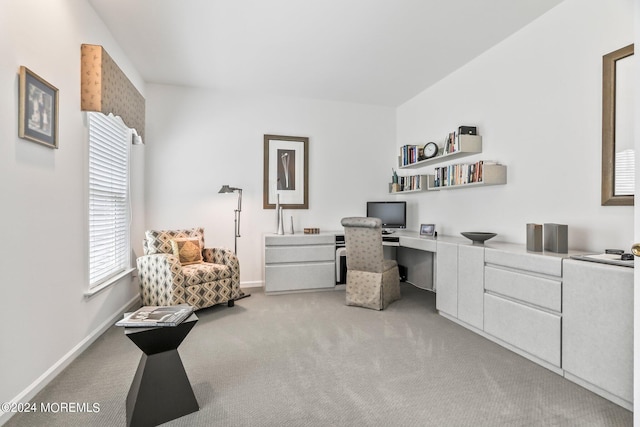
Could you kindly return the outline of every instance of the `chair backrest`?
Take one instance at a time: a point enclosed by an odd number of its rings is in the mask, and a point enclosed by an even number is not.
[[[172,230],[147,230],[145,233],[145,239],[143,243],[144,254],[148,255],[164,253],[169,254],[173,254],[173,249],[171,243],[171,239],[182,238],[200,238],[200,247],[204,249],[204,228],[199,228]]]
[[[348,217],[342,219],[341,223],[345,230],[345,240],[347,260],[347,268],[355,270],[379,273],[383,272],[383,268],[384,258],[382,240],[382,224],[381,220],[377,218],[361,217]]]

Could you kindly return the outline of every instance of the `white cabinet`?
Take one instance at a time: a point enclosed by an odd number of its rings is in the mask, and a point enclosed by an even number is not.
[[[481,330],[483,329],[483,309],[484,303],[483,299],[484,291],[484,247],[475,245],[459,245],[458,250],[458,319],[472,326]]]
[[[523,245],[496,243],[480,246],[459,243],[453,238],[437,239],[436,268],[436,308],[442,315],[523,356],[625,408],[633,411],[633,268],[568,259],[569,254],[527,252]]]
[[[335,288],[335,258],[336,254],[335,239],[335,234],[329,233],[325,234],[305,235],[265,235],[265,293],[330,288]]]
[[[481,330],[483,326],[483,293],[484,247],[465,244],[461,244],[437,241],[436,268],[436,307],[438,311],[445,313],[465,323]]]
[[[484,332],[507,344],[513,350],[557,372],[561,372],[562,276],[562,257],[486,248],[485,252],[484,303]]]
[[[633,269],[629,268],[574,260],[564,260],[563,327],[562,359],[565,377],[631,410],[633,409]]]
[[[458,245],[454,243],[449,243],[437,241],[436,266],[436,309],[457,318],[458,314],[457,306],[458,302]]]

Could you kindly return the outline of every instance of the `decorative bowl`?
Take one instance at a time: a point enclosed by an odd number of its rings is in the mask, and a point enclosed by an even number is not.
[[[485,241],[490,239],[496,236],[497,234],[498,233],[484,232],[461,232],[462,235],[467,238],[473,241],[473,243],[483,244]]]

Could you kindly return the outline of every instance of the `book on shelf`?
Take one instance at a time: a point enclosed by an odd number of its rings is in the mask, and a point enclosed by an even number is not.
[[[398,183],[401,191],[412,191],[421,189],[421,181],[419,175],[415,175],[411,176],[400,176]]]
[[[444,154],[448,154],[453,153],[459,151],[459,138],[457,133],[456,132],[452,132],[447,135],[444,146]]]
[[[180,304],[173,306],[144,306],[132,313],[126,313],[123,319],[117,322],[115,326],[134,327],[175,327],[181,323],[193,313],[193,306],[186,304]]]
[[[417,162],[421,160],[423,148],[419,146],[415,145],[403,145],[400,150],[400,166],[406,166]]]
[[[441,187],[452,186],[483,182],[483,170],[485,164],[498,164],[495,162],[481,161],[473,163],[455,164],[435,168],[434,173],[434,188]]]

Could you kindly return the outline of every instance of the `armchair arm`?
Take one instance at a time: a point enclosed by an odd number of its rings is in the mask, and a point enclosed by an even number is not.
[[[203,251],[203,256],[204,262],[226,265],[230,265],[239,264],[238,258],[234,252],[228,249],[224,248],[204,248]]]
[[[136,261],[138,270],[142,301],[143,305],[174,305],[185,301],[179,301],[180,297],[184,295],[184,291],[175,291],[183,287],[185,280],[180,262],[177,256],[166,254],[154,254],[139,257]]]
[[[205,248],[203,251],[203,260],[206,262],[225,265],[229,267],[231,271],[231,278],[233,298],[236,298],[239,292],[240,278],[240,273],[239,260],[234,252],[225,248]]]

